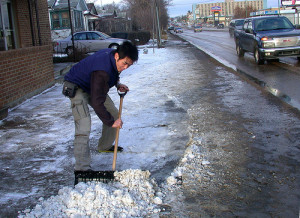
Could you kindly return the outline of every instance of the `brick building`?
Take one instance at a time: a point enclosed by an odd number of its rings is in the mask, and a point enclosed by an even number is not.
[[[0,87],[1,91],[0,100],[0,119],[3,119],[7,114],[8,109],[16,105],[27,98],[31,97],[52,85],[54,81],[51,38],[47,0],[0,0]]]
[[[266,4],[265,0],[251,0],[243,1],[227,0],[223,1],[225,2],[206,3],[194,4],[193,7],[193,14],[194,20],[198,20],[202,22],[208,22],[208,21],[212,22],[213,20],[213,8],[216,7],[220,8],[220,16],[222,16],[222,21],[227,25],[234,14],[234,10],[236,7],[245,8],[250,6],[257,10],[259,10],[265,8],[264,4]],[[229,18],[226,21],[225,18]]]

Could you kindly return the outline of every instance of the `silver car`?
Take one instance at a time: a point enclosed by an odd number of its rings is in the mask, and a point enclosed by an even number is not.
[[[127,41],[125,39],[113,38],[106,34],[98,31],[82,31],[84,32],[80,32],[74,33],[74,46],[76,50],[86,53],[90,52],[94,52],[107,48],[117,48],[117,46],[121,44],[125,41]],[[71,35],[65,39],[57,41],[55,46],[54,49],[56,53],[64,53],[70,56],[73,52],[72,40],[72,36]]]

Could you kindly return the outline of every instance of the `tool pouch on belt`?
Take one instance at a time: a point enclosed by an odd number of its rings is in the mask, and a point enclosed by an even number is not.
[[[67,81],[64,81],[63,90],[62,89],[62,94],[70,98],[73,98],[75,96],[76,92],[76,91],[78,88],[79,87],[75,84]]]

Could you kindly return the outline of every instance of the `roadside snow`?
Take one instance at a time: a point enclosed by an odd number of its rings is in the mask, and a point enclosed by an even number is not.
[[[108,184],[97,182],[80,183],[75,186],[75,188],[69,187],[65,187],[60,190],[57,196],[53,196],[47,200],[41,199],[41,202],[31,211],[28,209],[24,211],[25,215],[21,215],[18,217],[87,217],[141,217],[152,214],[156,214],[160,212],[160,210],[157,204],[162,203],[161,198],[155,195],[157,186],[154,180],[149,179],[150,175],[150,171],[132,170],[127,170],[119,172],[115,172],[116,181]]]
[[[154,179],[150,179],[150,172],[136,169],[131,169],[118,172],[115,172],[115,181],[107,184],[100,182],[79,183],[74,188],[70,187],[65,187],[60,190],[57,196],[53,196],[46,200],[41,198],[39,203],[32,210],[28,209],[20,212],[19,218],[44,217],[133,217],[146,217],[144,216],[158,217],[163,207],[163,199],[170,191],[172,192],[182,184],[182,175],[185,173],[194,174],[202,159],[200,153],[199,147],[193,144],[186,149],[184,156],[176,168],[162,185],[162,187],[158,186]],[[205,162],[205,166],[210,163],[207,161],[201,161]]]

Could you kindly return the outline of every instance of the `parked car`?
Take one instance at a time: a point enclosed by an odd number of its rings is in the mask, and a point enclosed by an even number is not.
[[[202,26],[200,25],[196,25],[194,28],[194,32],[202,32]]]
[[[250,52],[254,54],[254,59],[257,64],[263,64],[265,60],[278,60],[279,57],[289,56],[293,56],[300,60],[300,31],[299,27],[294,26],[287,17],[281,16],[262,16],[260,17],[253,17],[245,19],[243,27],[241,30],[235,30],[235,34],[236,50],[238,56],[243,57],[245,52]]]
[[[220,23],[217,25],[217,29],[224,29],[224,24]]]
[[[238,30],[242,29],[243,25],[245,19],[235,19],[231,20],[231,21],[229,25],[229,31],[230,37],[233,37],[234,35],[234,30],[236,29],[240,29]]]
[[[168,30],[171,30],[169,31],[174,30],[174,26],[170,26],[169,28],[168,26]]]
[[[111,33],[111,37],[115,38],[124,39],[125,39],[132,42],[133,44],[138,45],[143,45],[147,43],[150,40],[151,36],[150,31],[141,31],[140,29],[140,31],[116,32]]]
[[[178,27],[174,29],[174,32],[177,33],[183,33],[183,29],[179,27]]]
[[[128,40],[116,38],[113,38],[106,34],[102,32],[94,31],[82,31],[84,32],[80,32],[74,33],[74,43],[75,49],[76,49],[85,53],[98,51],[102,49],[109,48],[117,48],[117,46]],[[69,55],[73,54],[72,37],[71,35],[65,39],[57,41],[55,48],[54,47],[55,52],[60,53],[65,53]]]

